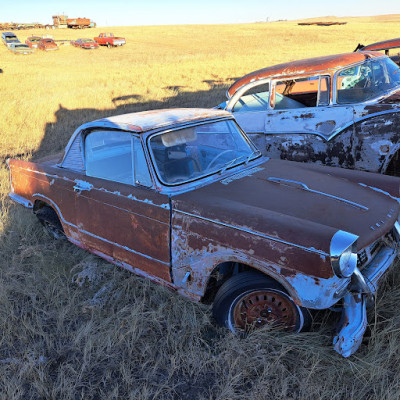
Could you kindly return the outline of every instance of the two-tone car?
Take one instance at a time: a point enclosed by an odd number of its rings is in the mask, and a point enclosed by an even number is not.
[[[117,37],[112,33],[109,32],[105,33],[100,33],[99,36],[95,37],[94,40],[100,45],[106,46],[109,48],[115,47],[122,46],[126,44],[126,42],[125,38],[121,37]]]
[[[9,159],[11,187],[10,198],[32,210],[49,233],[55,238],[66,237],[71,242],[113,263],[165,286],[194,301],[213,304],[213,314],[217,322],[236,333],[245,333],[264,326],[295,332],[305,329],[310,324],[310,310],[327,310],[338,304],[343,313],[334,340],[335,350],[347,358],[360,346],[367,325],[366,306],[371,307],[379,284],[397,256],[400,233],[398,201],[400,178],[349,170],[264,158],[239,127],[230,113],[219,110],[195,109],[176,109],[141,112],[111,117],[84,124],[73,133],[64,153],[33,162]]]
[[[353,169],[400,175],[400,68],[388,56],[376,51],[361,51],[350,53],[300,60],[268,67],[251,73],[237,80],[227,91],[227,101],[219,106],[233,113],[238,123],[265,155],[274,158],[316,163]]]

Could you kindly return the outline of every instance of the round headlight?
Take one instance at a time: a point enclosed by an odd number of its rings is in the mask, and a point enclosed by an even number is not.
[[[353,252],[352,247],[349,247],[344,251],[340,257],[339,262],[339,267],[341,276],[346,278],[351,276],[354,272],[355,269],[357,265],[357,254]]]
[[[354,272],[357,266],[357,253],[356,242],[359,237],[353,234],[343,231],[336,232],[331,241],[330,251],[332,268],[335,274],[339,277],[343,278],[347,278],[351,276]]]

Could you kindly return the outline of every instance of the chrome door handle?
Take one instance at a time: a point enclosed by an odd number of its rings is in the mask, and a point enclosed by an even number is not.
[[[85,181],[77,180],[75,180],[76,185],[73,186],[74,192],[80,194],[83,190],[90,191],[92,188],[93,190],[93,185]]]

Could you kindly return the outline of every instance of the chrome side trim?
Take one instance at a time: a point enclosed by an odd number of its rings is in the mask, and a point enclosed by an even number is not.
[[[244,228],[225,223],[207,218],[187,212],[175,209],[173,209],[174,212],[184,214],[193,217],[219,225],[234,229],[240,231],[252,234],[269,240],[299,248],[305,251],[317,254],[325,257],[329,257],[330,255],[324,251],[313,248],[309,248],[293,243],[280,239],[276,238],[257,232]]]
[[[268,181],[273,182],[278,184],[282,184],[291,187],[293,187],[311,192],[313,193],[322,195],[348,204],[356,208],[367,211],[369,209],[368,208],[364,206],[346,199],[342,198],[326,193],[309,188],[307,185],[301,182],[279,178],[274,177],[270,177],[269,176]]]
[[[33,208],[33,206],[32,202],[17,194],[13,192],[10,192],[8,195],[12,200],[26,207],[27,208]]]

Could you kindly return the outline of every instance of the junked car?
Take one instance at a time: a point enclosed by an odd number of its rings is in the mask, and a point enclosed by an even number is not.
[[[261,155],[239,127],[230,113],[221,110],[178,109],[142,112],[111,117],[84,124],[73,133],[64,153],[33,162],[9,158],[11,199],[32,210],[51,235],[58,238],[64,235],[73,243],[116,264],[165,286],[194,301],[213,304],[213,314],[217,322],[236,333],[245,333],[264,326],[298,332],[310,323],[309,310],[322,310],[340,304],[343,317],[334,340],[334,349],[345,357],[355,352],[360,344],[367,325],[366,306],[372,304],[378,285],[396,257],[400,238],[399,211],[399,178],[364,172],[270,159]]]
[[[28,37],[25,42],[29,47],[33,48],[37,48],[38,44],[38,42],[43,38],[36,36],[30,36],[32,37]]]
[[[271,157],[296,161],[312,162],[353,169],[400,175],[400,68],[383,53],[368,51],[350,53],[307,59],[268,67],[251,73],[237,80],[227,91],[227,101],[219,106],[233,113],[238,123],[264,154]]]
[[[400,38],[392,39],[371,44],[366,46],[359,44],[354,51],[384,51],[386,55],[390,57],[394,62],[400,66]],[[397,49],[397,53],[393,54],[393,49]]]
[[[121,37],[117,37],[112,33],[107,32],[109,33],[100,33],[99,36],[94,38],[94,39],[98,44],[99,45],[107,46],[109,48],[115,47],[122,46],[126,44],[126,42],[125,38]]]
[[[46,51],[58,50],[59,48],[55,41],[53,39],[49,38],[42,38],[38,43],[36,48]]]
[[[8,48],[11,44],[20,43],[19,39],[17,37],[14,33],[10,32],[3,32],[2,35],[2,41]]]
[[[35,51],[26,44],[20,43],[11,43],[8,49],[16,54],[33,54],[34,52]]]
[[[84,38],[79,38],[81,39],[74,40],[70,42],[73,46],[82,48],[83,49],[95,49],[99,48],[99,46],[96,41],[92,40],[94,39]]]

